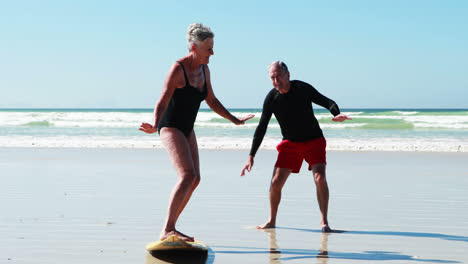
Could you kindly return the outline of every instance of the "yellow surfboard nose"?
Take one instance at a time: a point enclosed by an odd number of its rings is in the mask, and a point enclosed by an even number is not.
[[[177,236],[176,235],[172,235],[167,238],[166,239],[161,241],[157,241],[150,243],[146,246],[146,250],[149,251],[153,251],[176,250],[187,250],[204,251],[208,251],[208,248],[203,242],[195,240],[194,242],[187,242],[181,239]]]

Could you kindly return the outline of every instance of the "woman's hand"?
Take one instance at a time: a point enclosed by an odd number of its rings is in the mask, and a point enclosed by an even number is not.
[[[236,118],[239,119],[235,122],[233,122],[237,125],[243,125],[246,123],[244,122],[254,117],[256,115],[250,114],[248,116],[240,118]]]
[[[158,131],[156,126],[152,126],[151,124],[146,123],[142,123],[139,129],[139,130],[144,132],[150,134],[156,133]]]

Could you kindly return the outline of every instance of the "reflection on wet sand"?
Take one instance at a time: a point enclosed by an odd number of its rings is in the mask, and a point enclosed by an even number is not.
[[[320,240],[320,246],[319,250],[309,249],[286,249],[278,247],[278,242],[276,238],[276,229],[269,230],[262,230],[268,234],[271,249],[270,252],[270,264],[277,264],[283,261],[295,260],[316,259],[318,264],[327,264],[329,259],[359,260],[386,261],[390,260],[397,261],[397,260],[422,262],[445,263],[460,263],[459,261],[436,259],[428,259],[397,252],[385,251],[374,251],[350,252],[328,251],[328,240],[330,236],[341,233],[345,233],[349,234],[353,233],[360,234],[365,232],[363,232],[336,230],[332,233],[321,233]],[[285,229],[312,232],[316,233],[321,231],[319,230],[311,230],[292,228],[276,228],[279,229]]]
[[[328,243],[329,233],[322,233],[320,239],[321,239],[320,243],[320,247],[319,252],[317,256],[318,260],[318,263],[323,264],[327,264],[328,262]]]
[[[269,240],[269,263],[272,264],[279,264],[283,263],[279,260],[281,257],[281,250],[278,245],[276,237],[276,229],[262,229],[263,232],[266,233]]]

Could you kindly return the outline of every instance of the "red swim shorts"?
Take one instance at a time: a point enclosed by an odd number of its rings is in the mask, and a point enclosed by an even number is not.
[[[314,164],[322,163],[326,164],[326,142],[325,138],[321,137],[313,140],[302,142],[292,142],[288,140],[284,140],[280,142],[277,146],[278,153],[278,157],[276,162],[275,167],[292,169],[292,173],[298,173],[300,170],[304,159],[309,165],[309,171]]]

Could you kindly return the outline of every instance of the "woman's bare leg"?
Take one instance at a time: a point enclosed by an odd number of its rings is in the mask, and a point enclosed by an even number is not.
[[[160,132],[160,138],[168,153],[171,161],[177,173],[177,182],[173,189],[169,199],[169,203],[167,215],[164,227],[161,232],[160,239],[163,240],[171,235],[176,234],[182,239],[188,241],[193,241],[194,239],[177,231],[175,227],[178,217],[187,203],[190,196],[193,191],[193,187],[197,180],[198,175],[195,168],[189,141],[179,129],[175,128],[163,127]]]
[[[196,177],[193,183],[192,187],[185,200],[182,207],[181,207],[176,219],[176,221],[186,206],[190,199],[194,191],[198,185],[200,181],[200,173],[199,158],[199,154],[197,142],[195,134],[193,130],[192,131],[187,139],[188,139],[188,141],[191,153],[192,159],[196,174]]]

